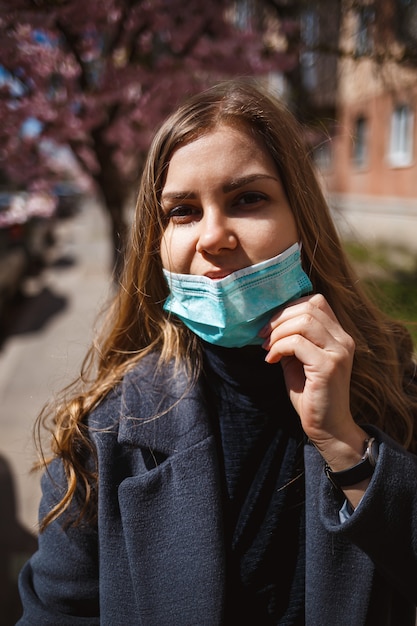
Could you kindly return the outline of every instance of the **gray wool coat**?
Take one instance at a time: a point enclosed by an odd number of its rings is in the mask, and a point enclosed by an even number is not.
[[[24,611],[18,626],[94,626],[221,626],[224,602],[225,554],[223,542],[219,465],[215,443],[201,383],[191,387],[185,375],[156,369],[156,357],[150,356],[140,362],[90,416],[91,436],[97,451],[99,470],[98,526],[67,527],[62,520],[54,521],[39,538],[39,548],[20,573],[20,591]],[[417,595],[417,459],[382,433],[373,429],[381,444],[377,468],[361,504],[344,524],[339,522],[340,501],[324,473],[322,459],[313,446],[305,444],[306,519],[306,589],[305,606],[307,626],[414,626]],[[43,478],[42,516],[60,496],[63,482],[61,462],[55,461]]]

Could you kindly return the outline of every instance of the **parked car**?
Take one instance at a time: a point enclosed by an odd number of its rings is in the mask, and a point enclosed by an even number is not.
[[[34,264],[43,264],[45,260],[45,254],[50,245],[53,241],[54,218],[56,214],[57,204],[57,199],[54,195],[44,192],[33,192],[27,195],[25,210],[27,219],[25,223],[25,248],[29,263]]]
[[[37,192],[35,193],[2,191],[0,195],[0,314],[3,310],[5,305],[17,292],[22,282],[23,278],[30,269],[44,262],[46,251],[52,241],[53,233],[53,218],[56,208],[56,198],[50,194]]]
[[[23,276],[26,270],[27,258],[24,247],[24,225],[23,216],[21,213],[20,203],[16,203],[12,209],[11,204],[11,193],[0,193],[0,314],[5,305],[15,294],[21,282]],[[11,219],[12,211],[15,216]]]
[[[55,196],[57,201],[56,214],[58,218],[67,218],[72,216],[77,213],[80,207],[80,202],[83,192],[74,182],[64,180],[56,183],[52,188],[52,192]]]

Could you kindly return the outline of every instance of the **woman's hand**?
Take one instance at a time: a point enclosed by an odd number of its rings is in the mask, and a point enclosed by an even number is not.
[[[263,346],[267,351],[266,361],[270,363],[281,362],[289,396],[300,418],[303,430],[322,455],[333,471],[343,470],[359,462],[363,452],[364,441],[368,435],[354,422],[350,409],[350,380],[355,347],[354,341],[342,328],[325,298],[320,294],[315,294],[300,299],[290,304],[273,316],[268,325],[259,334],[266,339]]]

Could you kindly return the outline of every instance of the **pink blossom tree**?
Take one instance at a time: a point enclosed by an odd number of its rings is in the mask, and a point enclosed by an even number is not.
[[[213,81],[229,75],[255,74],[269,69],[284,70],[294,63],[294,57],[273,48],[264,28],[262,34],[245,15],[243,28],[238,19],[248,3],[222,0],[100,0],[0,0],[0,118],[0,166],[12,180],[28,186],[50,180],[51,172],[42,147],[48,139],[51,146],[68,146],[82,170],[94,184],[110,217],[115,251],[123,250],[126,230],[125,207],[139,174],[140,164],[154,130],[162,118],[185,96]],[[28,132],[29,120],[34,121],[36,132]]]

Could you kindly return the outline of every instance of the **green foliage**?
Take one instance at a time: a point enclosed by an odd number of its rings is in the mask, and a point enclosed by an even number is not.
[[[369,295],[383,311],[392,317],[403,322],[408,329],[413,338],[414,343],[417,347],[417,253],[413,253],[400,247],[391,247],[380,245],[371,247],[355,242],[348,242],[345,246],[347,252],[358,272]]]

